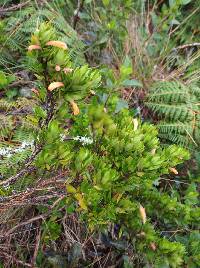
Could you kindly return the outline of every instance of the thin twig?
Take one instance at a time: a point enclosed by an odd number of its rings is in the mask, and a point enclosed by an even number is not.
[[[16,10],[20,9],[25,6],[29,3],[30,3],[30,0],[26,1],[26,2],[11,6],[12,7],[5,8],[1,8],[0,11],[0,15],[4,14],[8,12],[16,11]]]
[[[26,221],[20,223],[15,226],[8,231],[3,235],[0,235],[0,239],[4,239],[9,236],[12,235],[15,230],[22,226],[29,224],[38,220],[45,220],[45,218],[46,218],[51,214],[52,210],[53,209],[57,206],[60,201],[65,198],[65,195],[62,195],[60,198],[55,201],[51,207],[51,210],[50,210],[46,213],[36,216]]]
[[[84,1],[85,0],[78,0],[78,3],[77,8],[74,13],[73,22],[73,29],[76,29],[76,26],[79,19],[79,14],[82,9],[83,9]]]
[[[15,87],[26,85],[33,85],[33,81],[19,80],[17,81],[16,81],[6,86],[6,88],[10,88]]]
[[[1,237],[4,238],[5,238],[11,235],[14,231],[20,227],[31,223],[35,221],[43,219],[44,221],[44,218],[49,214],[45,213],[47,214],[42,214],[34,217],[24,222],[20,223],[12,228],[6,233]]]
[[[32,267],[34,268],[36,265],[36,260],[38,253],[40,243],[41,235],[41,231],[40,229],[36,237],[36,243],[34,252],[32,260],[31,264],[32,262]]]
[[[180,183],[181,184],[190,185],[190,184],[182,181],[169,179],[165,178],[160,178],[160,180],[163,180],[171,182]]]
[[[10,255],[7,253],[2,251],[1,254],[3,254],[6,258],[13,259],[16,263],[20,264],[24,267],[32,267],[32,265],[28,263],[22,262],[24,261],[19,260],[15,257]]]
[[[191,47],[200,47],[200,43],[195,42],[197,43],[192,43],[178,46],[178,47],[173,48],[173,50],[183,49]]]

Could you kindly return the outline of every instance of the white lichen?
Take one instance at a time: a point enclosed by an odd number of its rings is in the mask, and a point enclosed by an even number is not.
[[[72,138],[77,141],[78,141],[84,145],[89,145],[93,143],[93,139],[89,137],[85,136],[79,136]]]
[[[81,145],[89,145],[93,143],[93,139],[89,137],[85,136],[75,136],[77,137],[72,137],[69,139],[77,141],[81,143],[83,144]],[[67,139],[67,136],[65,134],[61,134],[60,137],[60,139],[62,142],[66,140],[64,139]]]
[[[0,156],[10,158],[13,154],[20,153],[27,149],[28,148],[32,148],[34,144],[34,141],[25,141],[19,146],[14,148],[12,147],[6,147],[0,148]]]

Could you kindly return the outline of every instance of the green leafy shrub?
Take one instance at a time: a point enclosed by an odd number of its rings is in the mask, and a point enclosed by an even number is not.
[[[186,252],[187,245],[181,241],[182,236],[177,238],[173,234],[180,229],[185,233],[198,227],[200,218],[197,200],[198,194],[195,187],[188,188],[184,200],[182,196],[166,190],[163,184],[166,175],[170,173],[177,173],[176,166],[189,158],[189,154],[186,150],[175,145],[161,149],[155,126],[145,123],[143,124],[126,109],[121,109],[116,97],[110,98],[106,106],[98,102],[98,97],[94,97],[89,105],[87,97],[100,87],[101,79],[99,72],[90,68],[86,65],[77,67],[72,61],[66,45],[56,31],[48,24],[42,24],[32,37],[28,52],[27,67],[35,74],[35,88],[32,89],[35,100],[32,113],[28,115],[28,120],[37,127],[32,133],[31,153],[21,165],[20,169],[13,169],[9,172],[2,173],[4,179],[0,182],[3,194],[8,196],[12,190],[27,190],[31,186],[33,191],[34,182],[40,183],[43,179],[48,183],[49,173],[59,177],[61,172],[65,172],[64,181],[59,181],[59,186],[42,188],[37,189],[37,199],[41,190],[42,199],[49,190],[53,197],[42,202],[37,207],[37,212],[47,210],[46,204],[50,210],[44,214],[48,219],[42,227],[41,242],[49,246],[51,241],[62,241],[61,234],[61,229],[62,214],[66,218],[72,215],[78,215],[80,221],[86,225],[89,233],[102,236],[110,248],[114,248],[117,253],[117,259],[120,255],[123,267],[181,267],[191,258],[195,266],[199,258],[191,257],[190,252]],[[10,158],[5,152],[2,157],[4,167]],[[61,206],[57,198],[61,194],[65,201]],[[21,149],[26,149],[25,139],[21,145]],[[86,265],[93,265],[93,261],[89,258]],[[77,104],[77,101],[85,99],[85,104]],[[191,243],[194,247],[196,242],[195,238]],[[16,198],[19,204],[20,193]],[[10,153],[16,152],[16,148]],[[79,244],[78,251],[81,252]]]
[[[174,166],[180,163],[183,159],[187,159],[188,155],[186,151],[173,145],[165,149],[161,150],[157,136],[157,130],[152,126],[147,124],[137,125],[136,119],[134,125],[132,117],[127,110],[123,110],[113,119],[105,112],[101,106],[92,105],[88,110],[88,115],[84,115],[84,122],[88,121],[87,131],[82,133],[81,127],[83,118],[76,119],[79,121],[76,126],[78,135],[83,135],[93,137],[93,143],[77,151],[71,161],[71,175],[67,182],[68,202],[69,206],[73,199],[77,204],[77,210],[81,212],[83,219],[87,221],[90,229],[95,230],[101,230],[106,233],[110,224],[118,226],[117,236],[119,240],[126,239],[130,244],[134,252],[139,255],[144,264],[148,263],[157,267],[164,265],[167,267],[179,267],[182,263],[181,259],[185,254],[184,246],[174,240],[161,236],[163,228],[175,229],[179,227],[184,228],[191,225],[198,226],[198,211],[195,207],[191,207],[181,202],[164,192],[160,192],[155,186],[155,182],[161,176],[169,173],[170,167]],[[142,215],[143,207],[146,209],[147,219]],[[153,226],[155,221],[160,222],[155,229]]]

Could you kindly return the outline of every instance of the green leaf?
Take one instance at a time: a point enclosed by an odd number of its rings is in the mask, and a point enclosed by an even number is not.
[[[0,73],[0,89],[1,89],[7,85],[8,83],[6,76],[1,70]]]
[[[10,99],[12,99],[17,96],[18,92],[18,90],[16,89],[10,89],[6,91],[6,96]]]
[[[43,110],[40,106],[36,106],[34,109],[35,114],[37,118],[44,118],[42,119],[46,118],[47,114],[45,110]]]
[[[137,80],[133,79],[127,79],[122,82],[122,86],[129,87],[142,87],[143,86],[141,82]]]
[[[108,4],[109,6],[110,0],[102,0],[102,1],[105,7],[106,6],[107,8]]]
[[[16,80],[16,79],[15,75],[8,75],[7,78],[8,83],[10,83]]]
[[[122,109],[127,108],[128,108],[128,104],[125,100],[121,99],[117,102],[117,103],[116,107],[115,112],[116,113],[120,112]]]
[[[132,62],[130,57],[126,56],[123,62],[123,66],[126,67],[132,67]]]
[[[190,4],[189,3],[193,0],[183,0],[180,2],[184,5]]]

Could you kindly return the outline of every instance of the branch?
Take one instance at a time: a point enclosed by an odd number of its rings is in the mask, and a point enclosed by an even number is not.
[[[32,265],[32,267],[36,267],[36,261],[38,254],[40,244],[41,236],[41,229],[40,229],[36,237],[36,243],[35,247],[34,252],[31,263]]]
[[[74,13],[73,22],[73,29],[76,29],[76,26],[79,19],[79,12],[83,9],[84,1],[85,0],[78,0],[78,3],[77,8]]]
[[[188,48],[191,47],[200,47],[200,43],[196,42],[197,43],[192,43],[178,46],[178,47],[173,48],[173,50],[182,49]]]
[[[5,236],[1,235],[3,236],[0,236],[0,238],[4,239],[6,237],[10,235],[17,229],[22,226],[29,224],[35,221],[39,220],[43,219],[42,220],[46,217],[47,217],[48,213],[44,214],[42,214],[34,217],[24,222],[22,222],[12,228],[7,232],[3,235]]]
[[[15,261],[17,263],[23,266],[20,267],[28,267],[33,268],[32,264],[26,263],[22,261],[17,259],[17,258],[12,255],[10,255],[2,249],[1,251],[1,255],[2,253],[5,257],[6,258],[9,260],[11,260],[11,259]]]
[[[5,13],[15,11],[22,8],[23,7],[27,5],[30,1],[31,0],[26,1],[26,2],[11,6],[12,7],[4,8],[0,8],[0,15],[4,15]]]
[[[26,85],[33,85],[33,81],[19,80],[17,81],[16,81],[6,86],[6,88],[16,87]]]
[[[43,220],[48,217],[51,213],[52,209],[54,209],[58,204],[58,203],[66,197],[66,195],[61,195],[52,205],[50,210],[46,213],[36,216],[26,221],[22,222],[17,225],[16,225],[4,234],[2,235],[0,235],[0,239],[3,240],[7,237],[11,235],[14,231],[20,227],[31,223],[35,221],[42,220]]]

